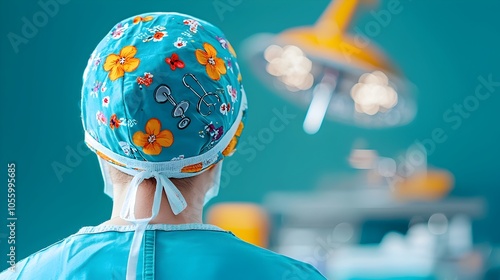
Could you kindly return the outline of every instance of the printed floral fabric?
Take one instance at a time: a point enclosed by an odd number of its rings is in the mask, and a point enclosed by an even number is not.
[[[145,128],[146,134],[141,131],[137,131],[133,136],[133,141],[137,146],[142,147],[145,154],[152,155],[157,155],[161,153],[162,147],[170,147],[174,141],[172,132],[169,129],[161,130],[161,121],[155,118],[151,118],[147,123]]]
[[[236,132],[234,136],[231,140],[228,146],[223,150],[222,154],[225,156],[229,156],[233,154],[236,150],[236,147],[239,139],[242,133],[244,127],[244,123],[242,122],[241,121]]]
[[[186,173],[193,173],[201,171],[203,169],[203,165],[201,162],[192,165],[188,165],[182,168],[181,171],[181,172]]]
[[[151,21],[153,18],[153,16],[147,16],[143,17],[139,16],[135,16],[137,17],[134,17],[133,22],[135,24],[139,24],[137,23]]]
[[[140,59],[134,57],[137,51],[136,47],[132,46],[126,46],[120,50],[119,54],[111,54],[107,57],[103,67],[105,71],[109,71],[109,80],[113,81],[119,78],[123,77],[125,72],[131,72],[135,70],[139,65]]]
[[[236,124],[238,116],[244,108],[243,88],[235,51],[230,42],[220,30],[208,22],[178,13],[149,13],[128,18],[115,25],[93,52],[84,73],[82,93],[82,114],[84,129],[97,142],[109,150],[106,154],[91,147],[99,156],[110,162],[121,166],[126,165],[113,158],[113,154],[139,161],[160,162],[182,161],[205,153],[217,147],[218,153],[208,160],[179,167],[179,173],[196,173],[208,168],[221,159],[234,153],[244,125],[240,121]],[[226,135],[234,125],[239,125],[235,135]]]
[[[222,59],[217,57],[217,51],[213,46],[208,43],[203,43],[204,50],[198,49],[195,52],[197,60],[199,63],[206,66],[206,71],[209,77],[214,80],[219,80],[221,75],[226,73],[226,68],[225,63]]]

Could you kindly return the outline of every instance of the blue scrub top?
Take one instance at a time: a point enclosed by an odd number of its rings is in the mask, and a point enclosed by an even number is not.
[[[211,280],[259,280],[263,279],[284,280],[322,280],[326,279],[312,266],[242,241],[231,233],[214,226],[205,224],[196,224],[174,225],[157,224],[148,225],[141,248],[137,272],[137,279]],[[6,270],[0,274],[0,279],[41,279],[45,280],[56,279],[125,279],[128,255],[134,232],[134,226],[99,226],[95,227],[85,227],[76,233],[36,253],[17,263],[15,272]]]

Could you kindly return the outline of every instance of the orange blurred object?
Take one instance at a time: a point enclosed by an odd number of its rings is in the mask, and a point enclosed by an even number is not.
[[[315,56],[321,57],[329,61],[360,69],[367,71],[381,70],[387,73],[397,73],[394,67],[379,50],[368,41],[362,44],[353,36],[345,32],[359,4],[360,0],[334,0],[323,13],[314,26],[302,27],[289,29],[283,32],[279,35],[278,42],[281,41],[298,46],[304,51]],[[360,1],[363,2],[377,2],[375,1]]]
[[[224,203],[215,205],[209,210],[207,217],[207,222],[226,230],[230,231],[239,238],[247,242],[260,247],[266,248],[268,244],[269,228],[269,222],[267,214],[261,207],[255,204],[247,203]]]
[[[452,174],[448,171],[444,170],[427,170],[429,171],[415,174],[395,185],[394,194],[396,198],[403,200],[423,200],[425,201],[441,199],[449,193],[453,186],[454,179]]]
[[[379,1],[346,0],[332,0],[317,21],[312,25],[289,28],[277,34],[263,33],[252,36],[245,44],[244,54],[258,77],[279,95],[308,109],[303,126],[305,133],[314,134],[319,130],[325,118],[366,127],[390,127],[404,125],[414,119],[417,107],[413,93],[415,89],[398,69],[374,43],[373,40],[385,25],[374,19],[364,25],[364,30],[368,32],[369,37],[360,33],[358,26],[352,30],[348,29],[356,11],[362,3]],[[379,11],[388,17],[397,12],[388,6],[387,10]]]

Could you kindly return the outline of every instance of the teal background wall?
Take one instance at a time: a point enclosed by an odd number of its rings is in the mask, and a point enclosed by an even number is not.
[[[66,0],[44,25],[15,52],[7,35],[11,32],[21,35],[24,17],[32,21],[33,15],[42,10],[38,1],[20,1],[2,1],[0,5],[1,125],[0,214],[7,216],[7,162],[15,162],[17,181],[16,232],[17,258],[22,258],[77,231],[82,226],[99,224],[110,216],[111,200],[102,193],[102,180],[96,159],[83,145],[79,106],[81,77],[88,58],[94,47],[116,22],[135,14],[152,11],[176,11],[193,15],[220,26],[237,50],[245,38],[257,32],[279,32],[291,26],[312,24],[330,1],[251,0],[189,1],[100,1]],[[433,129],[442,127],[449,138],[429,156],[429,164],[451,170],[455,175],[456,183],[452,196],[485,196],[489,204],[488,218],[477,224],[477,241],[500,242],[500,227],[495,217],[500,214],[498,203],[500,196],[500,127],[499,122],[500,86],[455,129],[443,117],[444,113],[474,93],[480,75],[500,82],[500,38],[499,1],[430,1],[400,0],[402,11],[391,19],[372,40],[387,52],[419,90],[418,99],[419,111],[415,120],[407,126],[389,129],[369,130],[326,121],[317,135],[306,135],[301,128],[305,110],[285,102],[256,80],[245,61],[240,61],[250,107],[249,116],[242,142],[257,134],[261,128],[268,127],[274,108],[281,110],[286,105],[286,111],[297,116],[252,158],[238,154],[230,160],[240,168],[240,175],[230,177],[216,201],[238,200],[259,202],[269,190],[312,190],[323,177],[335,172],[350,172],[346,159],[355,140],[361,138],[383,155],[394,156],[416,140],[430,137]],[[7,268],[6,226],[0,225],[0,268]],[[363,30],[367,23],[375,19],[366,7],[367,12],[356,17],[353,25]],[[69,169],[59,179],[53,168],[54,161],[66,165]],[[221,14],[217,12],[214,3],[234,4]],[[388,1],[382,1],[379,8],[387,7]]]

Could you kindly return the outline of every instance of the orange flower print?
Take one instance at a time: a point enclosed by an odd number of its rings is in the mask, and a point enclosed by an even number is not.
[[[235,152],[235,148],[238,141],[236,138],[237,137],[233,137],[228,145],[222,152],[223,155],[226,156],[230,156]]]
[[[148,87],[152,84],[153,80],[153,74],[149,73],[150,72],[145,72],[143,77],[137,77],[136,81],[139,86],[140,90],[144,84],[147,88]]]
[[[113,114],[110,119],[110,123],[109,124],[111,129],[118,128],[120,126],[121,122],[117,117],[116,114]]]
[[[108,76],[109,76],[110,80],[114,81],[124,76],[125,72],[131,72],[137,69],[140,63],[140,59],[134,57],[137,52],[136,47],[132,46],[126,46],[121,49],[119,54],[112,54],[108,55],[105,62],[103,67],[105,71],[109,72]]]
[[[233,47],[230,43],[231,42],[227,41],[227,44],[229,52],[235,57],[237,57],[236,53]]]
[[[139,35],[135,35],[139,38],[144,42],[151,42],[149,41],[157,42],[162,41],[164,37],[168,36],[168,34],[165,27],[161,26],[157,25],[159,26],[155,26],[152,28],[148,28],[147,31],[149,32],[141,33],[137,34]]]
[[[225,156],[231,156],[237,150],[235,149],[238,142],[239,137],[240,137],[242,132],[244,128],[244,125],[241,121],[234,136],[231,140],[227,147],[222,151],[222,154]]]
[[[167,33],[162,31],[156,31],[153,36],[153,41],[156,42],[161,41],[163,38]]]
[[[114,160],[108,156],[107,156],[101,152],[100,152],[96,150],[95,149],[96,154],[103,159],[113,164],[120,166],[125,167],[126,165],[122,163],[115,160]]]
[[[136,16],[133,20],[133,24],[137,24],[141,22],[147,22],[152,20],[153,18],[153,16],[145,16],[147,17]]]
[[[217,57],[217,52],[215,48],[207,42],[203,43],[204,50],[198,49],[195,52],[196,58],[199,63],[206,66],[206,71],[209,77],[214,80],[219,80],[221,75],[226,74],[226,67],[225,63],[222,59]]]
[[[240,137],[242,132],[244,128],[244,123],[242,122],[241,121],[238,127],[236,133],[235,131],[235,136],[236,136]]]
[[[200,163],[192,164],[193,165],[184,166],[181,170],[182,173],[195,173],[201,171],[203,168],[203,166],[201,162]]]
[[[155,118],[151,118],[146,124],[145,129],[146,133],[139,131],[134,134],[132,138],[134,144],[138,146],[143,147],[143,153],[150,155],[157,155],[161,153],[163,147],[170,147],[173,143],[174,140],[172,132],[169,130],[161,130],[161,121]]]

